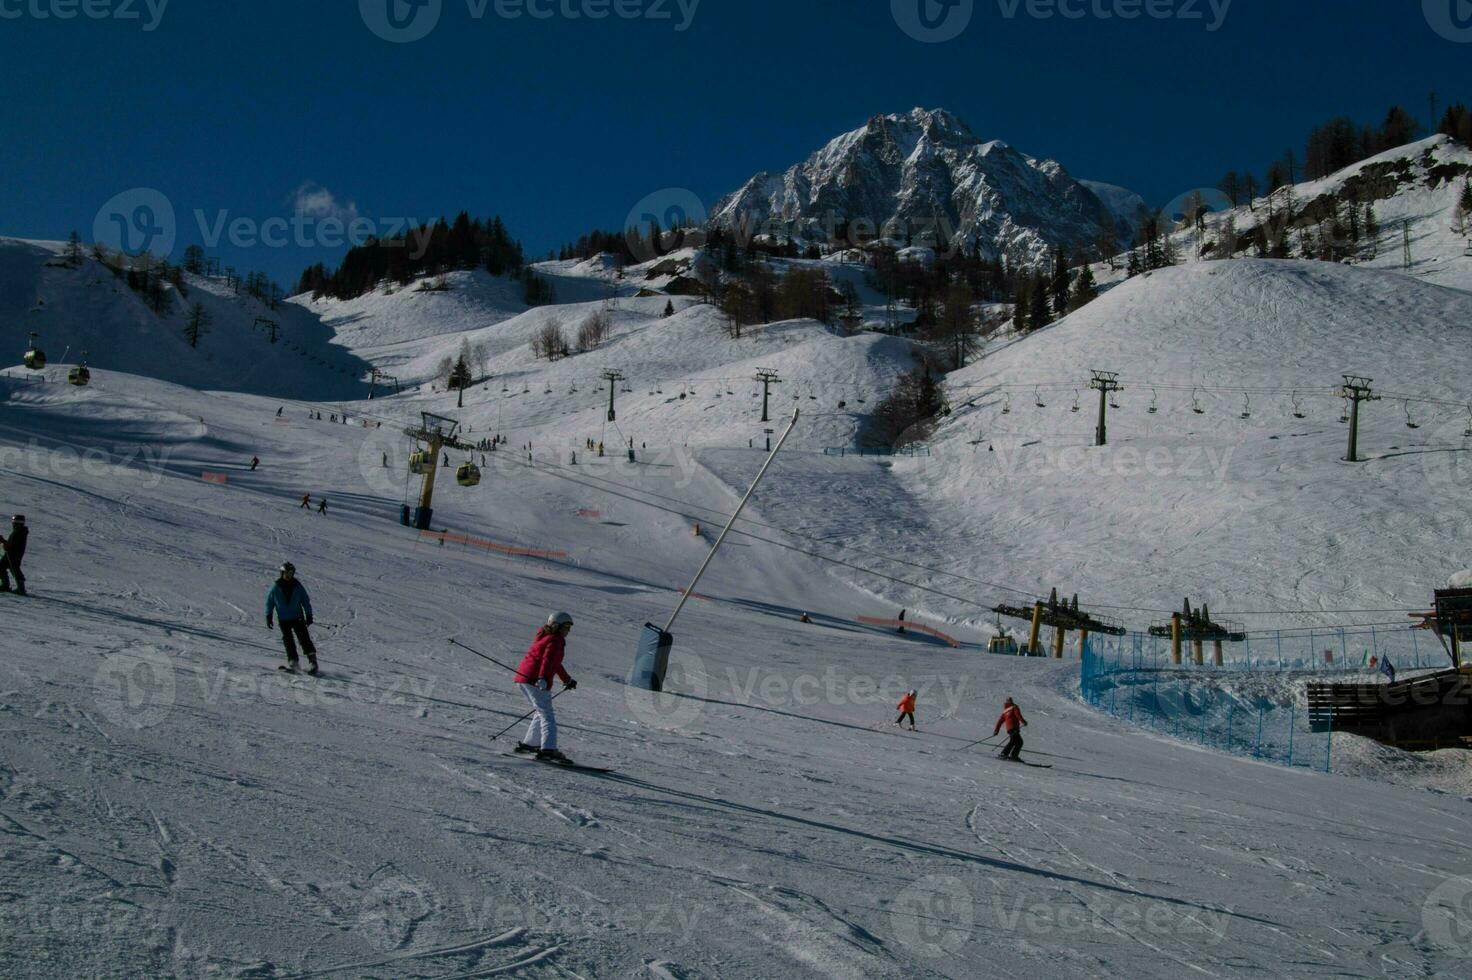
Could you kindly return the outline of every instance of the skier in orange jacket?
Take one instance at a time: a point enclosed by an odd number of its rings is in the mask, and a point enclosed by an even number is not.
[[[993,738],[1005,727],[1009,736],[1009,740],[1000,752],[999,758],[1011,761],[1020,761],[1020,752],[1024,743],[1020,730],[1028,724],[1011,697],[1007,697],[1004,708],[995,728]]]
[[[916,690],[910,690],[900,701],[897,706],[900,713],[894,724],[901,725],[905,718],[908,717],[910,730],[915,731],[915,724],[914,713],[916,705],[917,694]]]

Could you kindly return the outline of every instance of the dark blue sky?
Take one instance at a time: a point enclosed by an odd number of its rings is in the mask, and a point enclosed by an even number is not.
[[[1449,39],[1472,20],[1470,0],[1233,0],[1218,31],[1207,30],[1223,0],[1060,0],[1085,17],[1032,18],[1026,0],[976,0],[970,15],[924,0],[943,28],[967,23],[954,41],[923,44],[899,27],[919,1],[853,0],[701,0],[686,31],[679,0],[442,0],[436,27],[422,40],[390,44],[368,27],[386,24],[388,0],[170,0],[153,30],[149,0],[0,0],[0,59],[6,82],[0,113],[0,234],[62,238],[75,227],[90,241],[99,209],[115,195],[142,186],[160,191],[176,211],[176,259],[183,247],[224,216],[258,223],[292,216],[302,187],[315,208],[375,219],[499,213],[534,254],[593,226],[618,227],[638,200],[665,187],[688,187],[708,203],[761,169],[781,169],[874,114],[921,106],[951,108],[981,134],[1060,161],[1077,176],[1125,184],[1157,204],[1217,178],[1229,166],[1260,170],[1315,123],[1335,113],[1375,122],[1397,100],[1425,118],[1429,91],[1472,102],[1472,44]],[[337,262],[343,248],[230,244],[227,238],[211,250],[243,269],[263,269],[288,286],[308,261]],[[1202,14],[1203,19],[1099,19],[1092,11],[1124,2]],[[125,5],[117,17],[57,19],[69,4]],[[610,9],[669,16],[569,20],[561,10]],[[412,32],[434,12],[395,0],[397,13]],[[497,2],[523,13],[514,20],[496,15]]]

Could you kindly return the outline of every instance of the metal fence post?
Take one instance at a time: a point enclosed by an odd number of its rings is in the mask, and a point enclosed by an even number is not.
[[[1264,716],[1264,709],[1260,706],[1258,710],[1258,721],[1256,742],[1253,753],[1255,757],[1261,757],[1262,735]]]
[[[1288,764],[1290,768],[1293,767],[1294,751],[1294,743],[1296,724],[1296,702],[1290,706],[1289,742],[1288,751]]]

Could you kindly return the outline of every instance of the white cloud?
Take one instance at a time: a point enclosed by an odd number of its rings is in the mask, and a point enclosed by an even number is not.
[[[342,202],[328,189],[311,181],[307,181],[298,187],[293,196],[294,211],[300,215],[320,220],[327,219],[334,219],[348,224],[360,216],[355,201]]]

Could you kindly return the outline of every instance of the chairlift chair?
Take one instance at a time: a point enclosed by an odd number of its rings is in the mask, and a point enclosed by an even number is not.
[[[1406,400],[1403,405],[1406,416],[1406,425],[1408,429],[1415,430],[1420,428],[1420,424],[1416,422],[1412,414],[1408,400]]]
[[[1035,399],[1036,407],[1040,409],[1045,408],[1046,404],[1043,400],[1039,387],[1035,385]]]
[[[30,336],[29,344],[24,356],[24,364],[26,368],[35,371],[43,370],[47,363],[46,355],[43,350],[36,346],[35,339],[37,334],[33,332]]]
[[[1194,414],[1201,415],[1205,414],[1205,410],[1202,406],[1196,389],[1193,389],[1191,399],[1192,397],[1192,410]]]
[[[1010,393],[1005,395],[1004,405],[1002,411],[1003,416],[1012,413]]]
[[[473,463],[468,461],[457,467],[456,478],[458,485],[465,487],[475,487],[481,482],[481,470]]]
[[[1244,403],[1240,418],[1244,420],[1247,420],[1251,418],[1251,414],[1250,395],[1244,394]]]
[[[1075,414],[1081,411],[1079,390],[1075,389],[1075,398],[1070,411]]]
[[[1158,394],[1156,390],[1152,388],[1152,401],[1148,409],[1148,413],[1153,415],[1158,413]]]
[[[1301,400],[1299,393],[1295,391],[1292,396],[1293,409],[1292,414],[1295,419],[1303,420],[1307,415],[1303,412]]]

